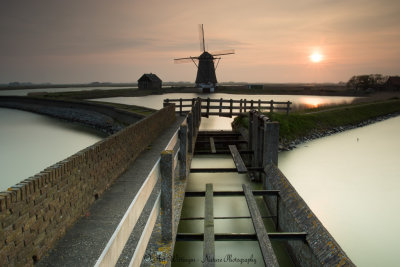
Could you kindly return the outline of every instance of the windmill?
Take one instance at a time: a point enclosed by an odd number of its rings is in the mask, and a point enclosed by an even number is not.
[[[196,86],[202,88],[204,93],[206,91],[213,92],[217,84],[217,81],[215,72],[221,59],[220,56],[234,54],[234,49],[221,51],[210,53],[206,51],[205,45],[204,30],[202,23],[199,27],[200,49],[202,53],[199,57],[190,57],[173,59],[175,63],[183,63],[192,62],[197,66]]]

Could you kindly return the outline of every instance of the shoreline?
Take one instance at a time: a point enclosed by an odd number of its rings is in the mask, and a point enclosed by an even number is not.
[[[299,145],[321,138],[333,135],[334,134],[341,133],[350,130],[366,126],[382,121],[400,116],[400,112],[396,112],[398,113],[393,113],[381,116],[358,123],[354,125],[347,125],[336,127],[330,129],[324,130],[318,130],[304,137],[298,138],[292,141],[288,142],[280,142],[279,147],[279,152],[284,151],[289,151],[295,149]]]

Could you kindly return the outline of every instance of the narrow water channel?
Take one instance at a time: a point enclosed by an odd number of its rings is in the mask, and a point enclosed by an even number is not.
[[[261,253],[258,241],[215,241],[215,252],[216,266],[265,266]],[[250,182],[247,174],[229,173],[191,173],[188,178],[187,191],[192,192],[205,191],[206,184],[213,183],[213,191],[242,191],[242,184],[246,184],[250,185],[252,189],[261,189],[261,184]],[[177,241],[175,246],[173,266],[194,266],[203,266],[203,241]],[[213,201],[214,217],[227,217],[250,216],[249,210],[244,196],[229,197],[225,196],[223,197],[214,197]],[[242,218],[238,219],[214,219],[214,229],[215,233],[255,233],[251,218]],[[200,155],[194,157],[192,163],[192,168],[235,168],[231,155]],[[205,197],[185,197],[181,218],[204,217]],[[204,220],[181,220],[179,224],[178,233],[203,233],[204,229]],[[273,246],[278,258],[280,266],[293,266],[293,265],[282,242],[276,241],[272,241]],[[261,215],[266,216],[270,215],[261,197],[256,197]],[[271,219],[264,219],[264,223],[270,232],[275,232]]]

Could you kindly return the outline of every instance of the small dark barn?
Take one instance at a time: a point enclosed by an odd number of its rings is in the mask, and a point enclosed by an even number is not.
[[[138,81],[138,88],[141,89],[148,90],[152,90],[161,89],[162,85],[162,81],[161,80],[157,75],[151,73],[149,74],[144,74]]]
[[[400,90],[400,77],[398,76],[390,76],[385,84],[386,89],[391,90],[396,90],[396,91]]]

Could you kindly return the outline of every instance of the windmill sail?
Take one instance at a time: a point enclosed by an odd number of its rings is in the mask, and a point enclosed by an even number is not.
[[[199,32],[200,49],[201,52],[205,52],[205,46],[204,31],[203,24],[199,24],[198,28]]]
[[[228,50],[224,50],[211,52],[210,55],[211,53],[214,57],[217,56],[226,55],[235,54],[235,50],[234,49],[230,49]]]

